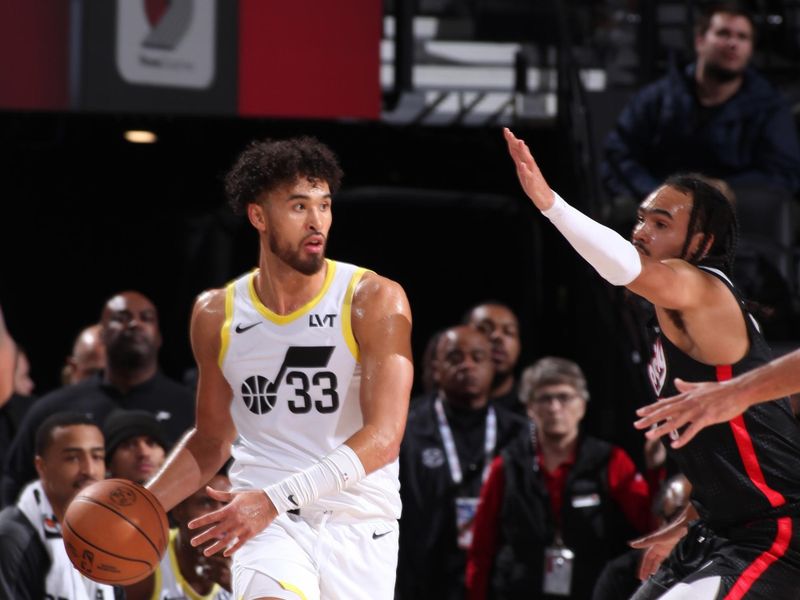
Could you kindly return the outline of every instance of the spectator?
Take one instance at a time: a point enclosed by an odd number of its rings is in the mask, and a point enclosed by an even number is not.
[[[152,477],[165,462],[169,446],[166,435],[160,423],[151,413],[141,410],[128,410],[116,409],[106,418],[102,428],[105,439],[106,462],[109,476],[126,479],[143,484]]]
[[[436,382],[440,391],[435,400],[415,406],[410,414],[400,454],[400,475],[403,510],[400,526],[400,546],[397,583],[398,594],[403,600],[448,599],[463,599],[466,553],[471,537],[471,526],[480,490],[492,458],[513,439],[527,436],[528,426],[525,420],[488,402],[495,368],[491,359],[492,346],[485,336],[472,327],[462,325],[447,329],[441,334],[436,354]]]
[[[755,185],[794,193],[800,189],[800,151],[795,124],[787,103],[769,83],[749,65],[752,56],[755,32],[752,17],[735,3],[713,5],[698,19],[695,34],[696,60],[682,71],[674,68],[668,74],[637,93],[623,110],[614,129],[605,141],[605,159],[602,169],[604,183],[612,197],[629,199],[638,204],[670,174],[680,171],[697,171],[724,180],[733,187]]]
[[[650,524],[650,497],[648,485],[624,450],[580,432],[580,423],[584,416],[589,396],[585,379],[578,365],[565,359],[546,357],[523,372],[520,393],[534,426],[532,436],[507,447],[493,463],[478,507],[467,569],[468,599],[473,600],[531,597],[583,600],[590,597],[600,571],[607,561],[627,551],[626,541],[637,531],[647,531]]]
[[[102,373],[106,366],[106,353],[101,337],[102,332],[100,324],[94,324],[82,330],[77,337],[74,343],[71,355],[67,357],[61,375],[62,385],[74,384],[94,375]]]
[[[156,309],[150,300],[138,292],[126,291],[115,295],[106,303],[101,316],[102,339],[107,351],[107,367],[102,377],[93,377],[76,384],[59,389],[44,396],[29,410],[5,458],[2,486],[2,500],[6,505],[13,502],[21,487],[36,475],[32,470],[34,430],[48,415],[60,410],[69,410],[89,414],[100,424],[114,408],[136,408],[151,412],[162,422],[171,443],[193,424],[194,406],[192,394],[188,389],[162,374],[158,366],[158,355],[161,339]]]
[[[69,561],[59,526],[67,506],[78,491],[104,477],[104,446],[102,434],[96,425],[84,415],[76,413],[56,413],[44,420],[36,433],[35,464],[39,479],[26,486],[17,504],[5,508],[0,514],[0,597],[17,600],[40,600],[45,597],[72,600],[112,600],[115,594],[112,587],[91,581],[80,574]]]
[[[156,571],[141,582],[125,588],[126,600],[149,600],[153,598],[176,600],[192,600],[201,598],[207,600],[228,600],[232,599],[231,586],[230,559],[218,553],[208,557],[204,556],[202,546],[197,547],[191,546],[191,539],[197,534],[188,528],[188,523],[194,519],[224,506],[223,502],[214,499],[208,494],[207,486],[217,490],[229,491],[231,484],[224,470],[217,474],[204,486],[179,504],[169,514],[177,526],[170,531],[168,548]]]
[[[491,393],[492,403],[522,415],[524,411],[517,392],[515,371],[521,350],[518,318],[508,306],[498,302],[491,301],[478,304],[466,313],[465,323],[476,328],[488,337],[492,345],[492,359],[495,368],[495,372]]]

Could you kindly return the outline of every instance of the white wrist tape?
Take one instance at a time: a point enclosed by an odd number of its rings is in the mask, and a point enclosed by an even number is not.
[[[265,492],[277,509],[279,514],[311,504],[319,498],[338,493],[362,479],[366,474],[362,463],[354,451],[347,444],[342,444],[316,464],[283,480],[264,488]]]
[[[556,227],[579,254],[605,279],[613,285],[622,286],[628,285],[638,277],[642,268],[640,256],[635,247],[616,232],[598,223],[568,204],[557,193],[553,192],[555,200],[553,206],[542,212]]]

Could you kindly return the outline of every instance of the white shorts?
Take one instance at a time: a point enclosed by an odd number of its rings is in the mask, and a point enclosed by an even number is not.
[[[269,597],[268,591],[275,590],[275,597],[302,600],[392,600],[394,593],[399,533],[398,522],[393,520],[348,521],[342,522],[326,513],[310,517],[285,514],[280,516],[262,532],[249,541],[233,555],[233,595],[238,600]]]

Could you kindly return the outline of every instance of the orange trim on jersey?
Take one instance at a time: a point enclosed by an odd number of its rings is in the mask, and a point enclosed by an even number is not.
[[[318,293],[306,304],[294,311],[286,315],[280,315],[271,310],[264,305],[258,295],[255,288],[255,278],[258,273],[258,269],[254,270],[249,279],[248,284],[251,300],[257,311],[270,321],[278,325],[284,325],[289,323],[301,316],[309,312],[322,298],[328,290],[333,280],[336,268],[336,262],[326,259],[327,270],[324,282]]]
[[[225,319],[220,333],[221,339],[220,351],[218,358],[218,363],[221,369],[230,343],[230,332],[233,316],[233,310],[235,290],[235,281],[231,281],[226,287],[225,304]]]
[[[347,345],[356,361],[360,362],[360,351],[352,330],[352,320],[351,316],[352,306],[352,302],[356,287],[362,277],[368,270],[364,268],[358,268],[352,275],[345,294],[343,305],[341,322],[342,324],[342,333]]]
[[[772,546],[749,565],[736,581],[734,585],[723,600],[742,600],[752,586],[765,571],[771,565],[782,557],[788,548],[792,537],[792,519],[788,517],[782,517],[776,520],[778,530]]]

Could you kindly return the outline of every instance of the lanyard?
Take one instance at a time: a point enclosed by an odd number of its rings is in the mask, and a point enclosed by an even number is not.
[[[439,429],[451,474],[452,479],[455,484],[460,484],[463,479],[463,475],[452,432],[447,420],[441,398],[437,396],[434,405],[437,415]],[[493,407],[489,406],[486,418],[486,429],[484,441],[484,464],[481,481],[485,481],[488,475],[496,443],[497,433],[497,418]]]

